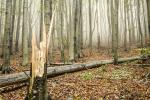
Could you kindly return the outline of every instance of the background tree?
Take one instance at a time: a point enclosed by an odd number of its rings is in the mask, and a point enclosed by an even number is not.
[[[119,0],[111,0],[111,11],[112,9],[111,14],[111,18],[112,32],[112,52],[114,60],[114,64],[117,64],[118,62],[118,51],[117,53],[118,47],[118,14]]]
[[[21,18],[22,12],[21,14],[22,10],[22,0],[19,0],[18,14],[17,24],[16,35],[15,49],[15,52],[18,52],[19,50],[19,39],[21,26],[20,24],[21,22]]]
[[[12,0],[6,0],[6,11],[5,15],[6,13],[5,27],[4,32],[3,47],[3,61],[4,59],[3,64],[1,69],[3,73],[9,73],[10,71],[10,42],[9,44],[10,40],[10,34],[12,34],[11,31],[11,10]]]
[[[13,52],[13,46],[14,42],[13,44],[14,37],[13,39],[14,35],[13,32],[14,34],[15,24],[15,20],[16,6],[16,1],[18,0],[12,0],[12,4],[11,9],[12,9],[11,14],[12,18],[11,16],[11,29],[10,40],[9,44],[10,42],[10,53],[12,56]]]
[[[28,41],[29,29],[28,24],[29,26],[28,21],[29,21],[28,18],[28,13],[29,15],[28,10],[28,0],[24,0],[23,5],[23,22],[22,37],[22,47],[23,45],[22,50],[23,54],[22,52],[23,56],[23,58],[22,65],[24,66],[28,65],[29,61],[29,56],[28,45]]]
[[[89,4],[89,42],[90,54],[92,53],[92,41],[93,37],[92,28],[92,16],[91,12],[92,12],[91,4],[91,0],[88,0]]]

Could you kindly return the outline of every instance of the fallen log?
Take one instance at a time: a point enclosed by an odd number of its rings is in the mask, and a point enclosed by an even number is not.
[[[113,60],[102,60],[100,61],[96,61],[87,63],[79,64],[68,65],[64,66],[48,67],[47,72],[48,77],[52,77],[63,74],[68,73],[79,71],[93,68],[100,67],[102,65],[108,64],[112,64],[113,62]],[[25,71],[27,72],[23,72],[12,74],[7,75],[3,76],[0,76],[0,87],[6,86],[18,83],[26,82],[29,78],[30,74],[30,71]],[[138,60],[142,59],[141,58],[141,56],[135,56],[137,57],[125,58],[120,58],[118,61],[118,63],[128,62]]]

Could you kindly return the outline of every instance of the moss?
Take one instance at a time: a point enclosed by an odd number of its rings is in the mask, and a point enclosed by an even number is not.
[[[93,79],[94,75],[93,74],[89,72],[84,72],[86,73],[81,74],[81,78],[84,80],[89,80]]]

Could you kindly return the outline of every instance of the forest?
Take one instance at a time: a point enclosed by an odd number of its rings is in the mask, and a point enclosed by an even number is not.
[[[0,0],[0,100],[150,100],[150,0]]]

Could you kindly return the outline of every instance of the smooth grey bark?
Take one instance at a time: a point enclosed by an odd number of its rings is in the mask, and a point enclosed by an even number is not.
[[[79,19],[78,26],[78,27],[77,39],[78,37],[77,41],[78,43],[77,47],[78,45],[77,49],[78,47],[77,54],[78,59],[79,58],[83,56],[83,51],[82,53],[83,47],[83,16],[82,12],[83,14],[82,9],[83,1],[82,0],[78,0],[78,21]]]
[[[148,22],[148,18],[147,20],[148,15],[147,12],[148,14],[147,9],[147,1],[146,0],[142,0],[142,5],[143,13],[144,27],[145,31],[144,36],[145,42],[145,46],[147,46],[150,38],[149,39],[149,35]]]
[[[127,45],[127,5],[128,1],[126,0],[124,0],[124,23],[125,21],[124,26],[124,50],[127,51],[128,50]]]
[[[143,48],[144,45],[143,40],[143,35],[141,27],[140,16],[140,12],[139,14],[140,10],[140,0],[137,0],[136,2],[137,8],[137,12],[138,10],[137,15],[138,27],[139,31],[140,41],[141,48]],[[144,50],[141,50],[141,54],[142,52]]]
[[[1,23],[0,36],[0,41],[2,45],[4,40],[2,39],[4,39],[4,35],[5,25],[4,26],[6,17],[5,15],[6,9],[6,3],[5,5],[6,1],[5,0],[1,0],[1,8],[0,6],[1,10],[1,21],[0,25]],[[2,48],[1,53],[1,57],[3,57],[3,50],[4,52],[3,48],[4,50],[3,46],[1,46]]]
[[[53,0],[45,0],[44,3],[44,18],[45,22],[46,32],[48,34],[50,24],[52,17],[53,9],[52,11]],[[54,31],[55,32],[53,28],[53,32],[51,34],[51,45],[49,54],[50,54],[49,58],[48,58],[50,63],[53,62],[54,56],[54,48],[55,44],[54,46],[55,39],[54,41],[54,33],[55,35]]]
[[[64,62],[65,62],[65,58],[64,49],[65,49],[64,44],[64,17],[63,12],[64,14],[64,4],[63,0],[62,0],[58,3],[60,3],[60,7],[58,8],[60,8],[59,13],[60,11],[59,15],[60,13],[60,41],[61,41],[60,45],[61,57],[61,61]]]
[[[23,66],[27,66],[29,62],[29,57],[28,44],[28,40],[29,30],[28,15],[28,0],[24,0],[23,5],[23,22],[22,37],[22,49],[23,53],[22,51],[23,59],[22,64]]]
[[[92,39],[93,41],[92,37],[93,39],[92,28],[92,14],[91,16],[92,11],[91,4],[91,0],[88,0],[89,6],[89,42],[90,54],[92,53]]]
[[[69,43],[70,41],[69,46],[69,61],[73,62],[75,60],[74,53],[74,33],[73,29],[74,25],[73,26],[73,21],[72,16],[73,18],[74,7],[72,7],[72,5],[71,0],[69,2],[69,9],[70,7],[69,12],[69,26],[70,38]],[[74,5],[75,5],[75,4],[74,3]]]
[[[111,14],[111,18],[112,32],[112,53],[114,60],[114,64],[117,64],[118,62],[118,14],[119,0],[111,0],[111,11],[112,9]]]
[[[46,26],[46,33],[48,33],[51,19],[52,15],[52,0],[44,0],[44,10],[45,8],[44,14],[44,18]]]
[[[21,19],[21,14],[22,4],[22,0],[19,0],[19,5],[18,10],[19,8],[18,17],[17,21],[18,19],[17,24],[16,37],[15,48],[15,52],[18,52],[19,50],[19,44],[18,46],[19,42],[20,31],[21,25],[20,27]]]
[[[11,8],[12,0],[7,0],[6,3],[6,11],[5,15],[6,13],[5,27],[4,32],[3,47],[3,57],[4,61],[1,69],[3,73],[9,73],[10,71],[10,42],[9,44],[10,40],[10,36],[11,28],[11,22],[10,24],[11,20]]]
[[[126,0],[127,2],[127,6],[126,4],[127,8],[127,13],[126,11],[127,15],[128,26],[129,38],[129,44],[128,49],[130,49],[131,45],[132,38],[131,34],[133,34],[132,31],[131,21],[130,12],[131,11],[130,6],[130,2],[131,4],[130,0]]]
[[[11,10],[12,8],[11,14],[12,18],[11,16],[11,28],[10,39],[10,43],[9,41],[10,45],[10,55],[14,54],[13,53],[13,36],[14,38],[13,34],[14,36],[13,32],[14,34],[15,22],[15,17],[16,13],[15,15],[16,11],[16,0],[12,0],[12,4],[13,3],[11,7],[12,7]]]
[[[80,33],[79,32],[79,0],[75,0],[75,4],[74,2],[75,6],[74,11],[75,9],[74,14],[74,54],[75,60],[78,60],[79,56],[78,54],[79,48],[79,42],[78,38],[80,37],[78,37]]]

